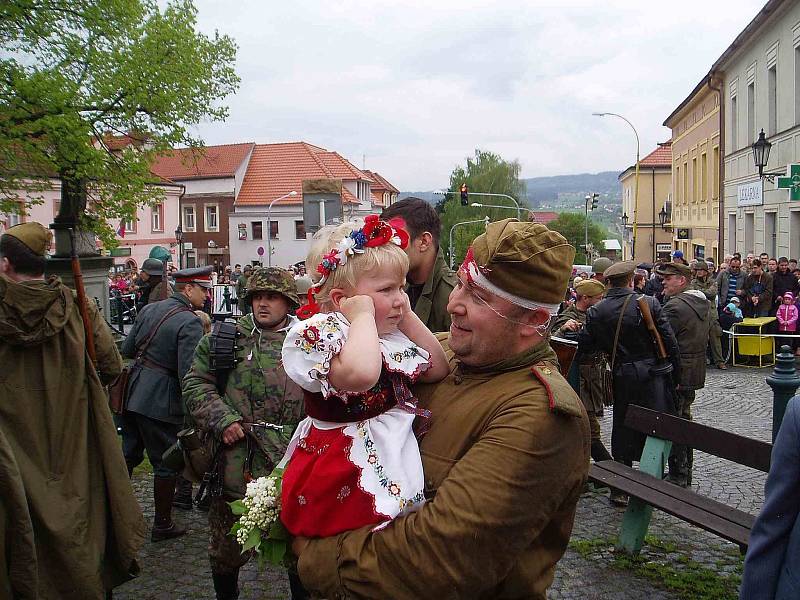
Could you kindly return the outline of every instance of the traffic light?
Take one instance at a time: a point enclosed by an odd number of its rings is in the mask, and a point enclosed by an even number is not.
[[[592,197],[591,206],[591,210],[594,210],[598,205],[598,200],[599,194],[593,192]]]
[[[468,193],[468,188],[466,184],[462,183],[460,190],[460,194],[461,202],[462,206],[469,206]]]

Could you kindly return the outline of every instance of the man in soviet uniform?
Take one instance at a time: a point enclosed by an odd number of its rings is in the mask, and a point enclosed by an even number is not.
[[[663,310],[677,338],[681,365],[678,389],[678,416],[691,421],[691,406],[695,398],[695,391],[704,387],[706,372],[706,348],[711,320],[709,313],[713,311],[709,305],[705,294],[699,290],[689,289],[692,274],[688,266],[677,263],[669,263],[659,267],[659,273],[664,277],[664,291],[667,298]],[[683,487],[690,487],[692,478],[693,450],[685,445],[673,444],[669,459],[669,475],[668,480]]]
[[[236,290],[239,310],[244,314],[250,314],[251,308],[245,300],[249,279],[252,274],[252,267],[249,265],[245,265],[244,269],[238,274],[236,282]]]
[[[86,351],[86,335],[76,294],[56,277],[43,279],[51,232],[35,221],[9,228],[0,238],[0,454],[0,598],[37,599],[74,598],[104,600],[111,589],[139,574],[135,558],[144,540],[145,524],[128,478],[104,387],[121,373],[122,363],[111,333],[93,301],[88,302],[89,327],[94,337],[97,363],[94,367]]]
[[[611,460],[611,455],[603,444],[600,425],[598,418],[603,416],[605,406],[613,404],[610,371],[606,355],[601,352],[584,353],[579,346],[575,359],[579,364],[580,396],[589,417],[591,436],[591,456],[594,461]],[[596,278],[580,281],[575,287],[577,296],[575,304],[568,307],[553,320],[552,330],[555,335],[569,339],[576,339],[578,333],[585,323],[588,309],[601,301],[606,287]]]
[[[624,426],[628,404],[635,404],[662,411],[674,412],[673,381],[680,368],[677,341],[658,301],[650,296],[643,296],[663,341],[673,369],[672,377],[657,374],[654,370],[659,365],[653,340],[643,320],[637,300],[640,296],[633,291],[633,276],[636,264],[631,261],[615,263],[604,272],[608,288],[604,299],[589,309],[586,323],[579,335],[579,346],[582,352],[605,352],[609,357],[614,398],[611,452],[614,460],[630,466],[641,457],[645,436]],[[612,489],[611,502],[618,505],[627,505],[627,496]]]
[[[296,538],[293,544],[303,584],[327,598],[390,598],[397,600],[424,598],[525,599],[544,600],[557,563],[565,551],[574,520],[576,504],[585,484],[589,461],[589,424],[580,399],[560,374],[555,354],[548,342],[549,323],[565,294],[575,251],[561,235],[539,224],[508,219],[490,224],[485,233],[476,238],[458,274],[459,283],[450,296],[448,311],[452,317],[450,332],[439,336],[450,362],[451,374],[440,383],[415,387],[422,407],[431,411],[429,422],[420,417],[420,447],[425,476],[426,503],[416,512],[397,518],[378,532],[371,526],[323,539]]]
[[[722,332],[719,322],[719,316],[717,311],[716,302],[718,288],[716,279],[709,274],[709,265],[706,261],[698,259],[692,262],[690,266],[692,275],[692,279],[689,288],[703,292],[709,302],[711,310],[710,315],[709,343],[711,348],[712,361],[719,369],[723,370],[727,369],[722,352],[721,340]]]
[[[405,252],[409,255],[409,270],[407,276],[407,291],[412,309],[429,330],[436,332],[448,331],[451,320],[447,310],[449,296],[456,283],[456,278],[445,261],[439,243],[441,224],[439,217],[434,208],[427,202],[419,198],[409,197],[395,203],[382,212],[381,218],[387,220],[398,217],[404,220],[411,240]]]
[[[212,498],[209,513],[210,540],[209,555],[217,599],[224,600],[238,598],[238,571],[249,560],[251,552],[241,554],[241,547],[229,533],[235,519],[227,502],[244,497],[246,485],[244,475],[246,462],[251,462],[250,472],[254,478],[270,474],[275,465],[282,459],[295,428],[304,415],[303,390],[287,376],[281,364],[281,349],[288,329],[296,320],[291,314],[300,305],[293,277],[288,271],[275,267],[255,268],[243,300],[251,305],[252,313],[238,319],[235,357],[238,361],[234,369],[227,372],[223,392],[220,388],[219,374],[211,369],[210,336],[204,337],[198,345],[192,366],[183,383],[183,396],[191,416],[197,427],[222,445],[223,495]],[[294,599],[305,597],[295,574],[289,574]]]
[[[156,542],[183,535],[186,531],[172,521],[172,510],[178,473],[162,461],[162,454],[177,441],[177,434],[183,427],[185,411],[181,395],[181,381],[191,365],[197,343],[203,335],[203,325],[193,311],[202,308],[211,285],[210,275],[212,268],[208,266],[181,270],[175,273],[176,292],[168,299],[147,305],[140,314],[122,346],[123,357],[134,358],[143,349],[148,338],[152,336],[143,356],[132,368],[129,376],[127,405],[119,420],[123,437],[123,450],[130,475],[143,458],[145,449],[153,468],[155,517],[150,540]]]

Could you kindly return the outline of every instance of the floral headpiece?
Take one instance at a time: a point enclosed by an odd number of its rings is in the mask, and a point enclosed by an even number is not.
[[[372,248],[391,243],[405,249],[409,242],[409,234],[404,230],[405,222],[399,218],[393,218],[387,222],[380,219],[378,215],[372,215],[366,216],[364,225],[361,229],[355,230],[341,240],[337,245],[324,255],[316,270],[321,276],[320,280],[307,291],[307,303],[299,308],[295,313],[302,319],[306,319],[320,311],[314,294],[319,291],[330,276],[340,266],[346,264],[349,259],[357,254],[363,254],[366,248]]]

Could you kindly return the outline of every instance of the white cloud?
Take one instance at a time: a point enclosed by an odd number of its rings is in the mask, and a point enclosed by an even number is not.
[[[671,134],[661,124],[762,6],[762,0],[657,3],[649,2],[544,2],[388,1],[288,2],[197,0],[201,28],[231,34],[240,46],[237,67],[243,83],[237,95],[229,100],[232,116],[225,124],[203,125],[200,130],[207,143],[260,142],[303,140],[338,151],[360,167],[365,153],[367,168],[378,170],[402,190],[436,189],[447,182],[451,169],[480,146],[521,162],[525,176],[623,169],[635,160],[635,143],[631,130],[619,119],[591,117],[594,110],[623,113],[638,129],[643,157]]]

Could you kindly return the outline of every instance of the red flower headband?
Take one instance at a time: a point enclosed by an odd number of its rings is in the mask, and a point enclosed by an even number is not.
[[[308,290],[306,304],[297,309],[296,313],[299,318],[306,319],[320,311],[314,295],[319,291],[330,275],[338,266],[346,264],[349,258],[365,252],[364,248],[373,248],[390,243],[394,243],[402,249],[407,247],[410,239],[408,234],[405,230],[405,222],[399,218],[393,218],[387,222],[380,219],[378,215],[367,215],[363,228],[353,231],[339,242],[337,246],[324,255],[316,269],[321,275],[321,279]]]

